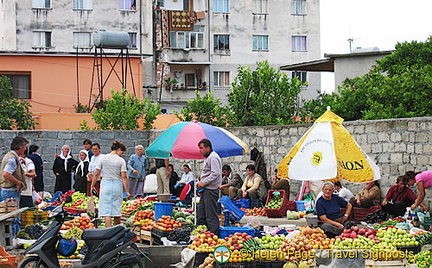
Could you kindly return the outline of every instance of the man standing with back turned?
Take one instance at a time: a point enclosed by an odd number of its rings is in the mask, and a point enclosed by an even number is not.
[[[221,159],[217,153],[213,151],[211,142],[207,139],[202,139],[198,144],[201,153],[206,159],[203,164],[203,168],[200,176],[200,180],[197,184],[197,189],[205,188],[201,195],[201,198],[197,210],[197,225],[206,225],[209,231],[217,235],[219,234],[219,222],[217,201],[219,197],[219,188],[222,182],[222,172]]]

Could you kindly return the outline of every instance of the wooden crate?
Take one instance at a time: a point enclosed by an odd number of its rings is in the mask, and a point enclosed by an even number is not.
[[[153,241],[151,231],[141,230],[140,239],[142,244],[143,243],[150,243],[148,244],[153,245]]]

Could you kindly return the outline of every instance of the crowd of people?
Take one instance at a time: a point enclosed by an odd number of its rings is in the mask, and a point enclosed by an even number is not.
[[[118,141],[112,143],[110,153],[102,154],[100,145],[86,138],[76,160],[72,153],[72,148],[68,145],[62,145],[60,154],[55,154],[52,169],[55,179],[54,190],[64,192],[71,190],[79,191],[88,195],[100,194],[99,216],[106,218],[106,226],[110,226],[113,218],[116,225],[120,223],[122,201],[124,197],[139,197],[148,194],[171,194],[179,197],[187,205],[194,193],[192,189],[196,188],[200,195],[201,200],[197,209],[198,224],[205,224],[214,233],[218,233],[218,200],[223,194],[234,200],[249,199],[256,204],[265,204],[269,189],[284,190],[289,201],[290,195],[290,179],[280,178],[276,175],[268,180],[261,153],[255,151],[250,158],[256,162],[246,166],[244,179],[228,165],[223,165],[219,156],[212,148],[211,140],[203,139],[197,145],[205,160],[199,176],[195,175],[189,164],[184,162],[182,176],[178,175],[169,159],[154,159],[154,166],[150,167],[149,162],[144,153],[144,147],[140,145],[135,146],[135,152],[126,160],[122,158],[127,146]],[[343,224],[354,207],[369,208],[380,205],[384,211],[395,216],[403,215],[407,208],[413,210],[419,207],[427,211],[427,206],[423,203],[426,189],[432,187],[432,171],[417,172],[409,171],[398,177],[395,185],[390,188],[383,199],[378,181],[368,182],[356,195],[339,182],[333,183],[312,181],[303,183],[301,193],[311,193],[315,201],[315,209],[324,229],[328,232],[337,234],[343,228]],[[2,162],[1,185],[1,199],[14,198],[18,200],[20,207],[33,207],[35,196],[44,196],[43,160],[38,152],[39,147],[33,143],[27,150],[28,140],[19,136],[12,140],[10,152],[5,155]],[[409,188],[415,185],[417,188],[418,196]],[[341,213],[341,208],[345,208],[345,214]]]

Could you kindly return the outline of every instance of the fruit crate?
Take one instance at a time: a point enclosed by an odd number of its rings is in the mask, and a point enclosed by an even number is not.
[[[159,238],[163,237],[167,237],[170,233],[169,231],[162,231],[158,229],[153,227],[151,231],[152,236],[155,236]]]
[[[4,247],[0,247],[0,268],[13,267],[17,267],[16,258],[16,257],[11,255],[7,252],[6,251]]]
[[[281,218],[285,216],[288,209],[287,203],[286,194],[284,190],[270,190],[268,193],[267,199],[265,207],[267,207],[267,206],[273,197],[275,192],[279,192],[280,193],[280,197],[282,201],[280,208],[276,209],[271,209],[265,208],[266,213],[268,218]]]
[[[12,225],[12,219],[10,218],[7,219],[2,221],[0,221],[0,247],[4,247],[7,249],[11,249],[13,248]]]
[[[227,196],[223,196],[219,199],[219,203],[222,204],[225,210],[229,210],[230,212],[230,219],[234,221],[240,221],[246,213],[246,212],[239,209],[231,199]]]
[[[227,237],[232,234],[239,233],[245,233],[252,236],[253,238],[255,235],[255,229],[254,229],[250,227],[230,227],[220,226],[220,233],[219,237],[223,239],[223,238]]]
[[[365,220],[366,216],[375,211],[381,208],[379,207],[381,206],[373,206],[369,208],[360,208],[354,207],[353,210],[352,215],[353,213],[353,220],[358,223]]]
[[[250,207],[250,200],[248,199],[240,199],[236,201],[234,201],[235,205],[239,208],[245,208],[249,209]]]
[[[297,206],[295,201],[287,201],[287,210],[293,211],[297,211]]]

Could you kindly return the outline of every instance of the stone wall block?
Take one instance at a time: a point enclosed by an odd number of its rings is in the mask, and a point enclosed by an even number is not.
[[[100,139],[103,140],[111,140],[111,142],[115,141],[115,135],[114,131],[104,131],[100,133]]]
[[[72,140],[73,138],[73,136],[71,132],[68,132],[62,131],[58,133],[58,139],[61,140]]]

